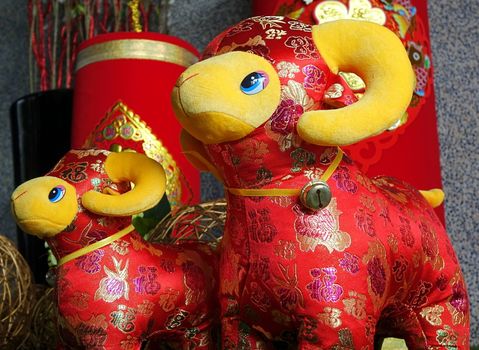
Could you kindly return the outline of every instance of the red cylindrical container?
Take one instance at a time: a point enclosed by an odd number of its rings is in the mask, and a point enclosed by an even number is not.
[[[178,77],[190,65],[197,61],[198,53],[195,48],[183,40],[163,34],[147,32],[136,33],[130,32],[118,32],[99,35],[82,43],[78,52],[75,76],[72,129],[72,148],[92,147],[117,150],[125,150],[130,149],[144,153],[160,162],[167,172],[167,195],[172,207],[188,203],[195,203],[199,201],[200,183],[199,172],[191,166],[182,153],[179,141],[181,127],[177,122],[170,103],[170,94]]]

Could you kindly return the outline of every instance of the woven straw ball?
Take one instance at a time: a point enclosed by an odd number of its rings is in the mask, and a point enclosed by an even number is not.
[[[34,299],[34,290],[30,268],[15,246],[9,239],[0,234],[0,349],[14,349],[19,346],[27,338],[30,319],[30,314]]]

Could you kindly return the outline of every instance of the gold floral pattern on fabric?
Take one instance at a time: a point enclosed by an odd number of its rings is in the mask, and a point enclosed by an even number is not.
[[[148,300],[144,300],[141,304],[138,305],[137,311],[141,314],[145,315],[145,316],[149,317],[153,315],[153,313],[155,305],[154,303]]]
[[[125,241],[115,241],[110,244],[111,249],[117,253],[121,255],[125,255],[128,254],[129,250],[129,243]]]
[[[368,291],[373,303],[375,310],[380,309],[385,303],[387,296],[387,285],[389,284],[391,271],[387,258],[385,247],[378,241],[370,241],[367,254],[363,256],[362,262],[366,265],[368,274],[367,278],[368,286]]]
[[[132,237],[131,240],[132,245],[133,249],[137,251],[141,250],[145,250],[149,252],[151,255],[159,257],[163,254],[161,250],[152,246],[152,245],[147,244],[143,241],[139,239]]]
[[[296,251],[295,253],[296,246],[295,242],[286,240],[279,240],[277,245],[275,247],[274,252],[275,250],[275,255],[284,258],[282,259],[290,260],[295,258],[296,256]]]
[[[280,268],[281,275],[277,276],[273,276],[276,283],[276,285],[273,289],[274,292],[279,299],[281,305],[284,309],[289,311],[294,310],[299,306],[304,306],[304,299],[303,294],[301,290],[298,286],[298,280],[297,267],[295,264],[290,270],[289,266],[283,266],[282,264],[278,264],[279,270]]]
[[[124,102],[118,101],[110,110],[97,125],[95,129],[89,136],[85,142],[82,148],[89,148],[98,146],[110,148],[115,151],[124,151],[130,149],[141,152],[160,163],[164,168],[166,175],[166,194],[172,207],[176,207],[180,205],[181,195],[181,188],[180,171],[172,155],[159,139],[154,135],[150,127],[129,107]]]
[[[468,324],[469,320],[468,306],[469,302],[468,295],[467,295],[465,282],[461,273],[457,271],[450,283],[453,289],[453,293],[450,299],[446,305],[448,310],[452,317],[453,325],[464,325]]]
[[[295,76],[295,74],[300,72],[300,70],[298,65],[294,63],[286,61],[280,61],[276,66],[277,71],[278,69],[278,76],[282,78],[288,78],[293,79]]]
[[[325,246],[330,253],[334,251],[343,251],[351,245],[351,238],[349,234],[340,230],[339,225],[339,216],[343,213],[337,209],[336,199],[332,198],[329,206],[318,212],[312,213],[303,212],[298,204],[292,208],[296,215],[296,219],[294,223],[294,227],[296,234],[296,238],[300,245],[300,251],[315,251],[317,246],[321,245]]]
[[[75,291],[69,301],[69,302],[72,306],[80,310],[84,310],[88,308],[89,303],[90,299],[90,294],[89,294],[85,292]]]
[[[97,300],[101,299],[107,303],[111,303],[121,298],[128,300],[129,290],[129,285],[127,281],[128,275],[128,266],[129,262],[127,259],[123,268],[122,265],[122,260],[118,261],[114,256],[113,259],[114,271],[110,270],[105,264],[104,269],[106,275],[100,282],[98,289],[96,290],[94,299]]]
[[[444,307],[440,305],[435,305],[430,307],[426,307],[421,310],[420,315],[428,322],[432,325],[434,326],[438,326],[442,325],[442,321],[441,316],[444,311]]]
[[[108,327],[108,324],[106,320],[106,316],[102,314],[92,314],[90,318],[86,320],[82,320],[78,314],[70,316],[66,316],[65,320],[69,327],[73,328],[73,330],[76,334],[79,339],[80,343],[84,344],[88,344],[93,347],[102,348],[107,340],[108,336],[106,331]]]
[[[439,248],[437,238],[437,234],[435,230],[423,220],[419,223],[419,228],[421,232],[421,240],[423,252],[424,262],[430,262],[435,270],[442,270],[444,267],[444,260],[439,253]]]
[[[285,151],[300,145],[302,141],[295,132],[295,126],[300,116],[305,112],[313,109],[316,105],[314,101],[308,94],[303,85],[290,79],[287,84],[282,86],[281,94],[282,100],[281,104],[274,113],[270,120],[265,124],[265,131],[270,138],[277,141],[282,151]]]
[[[160,305],[163,311],[168,312],[172,311],[175,307],[177,303],[177,301],[180,295],[180,291],[177,290],[172,288],[167,288],[167,289],[160,293],[159,301],[159,305]]]
[[[332,328],[337,328],[341,326],[342,325],[341,316],[342,311],[339,309],[331,307],[325,307],[323,312],[318,314],[318,320],[325,325],[326,325]]]
[[[445,325],[443,329],[440,329],[436,331],[437,337],[436,335],[436,339],[440,345],[444,346],[447,350],[453,350],[458,348],[458,337],[459,339],[457,332],[453,330],[450,326],[446,325]]]

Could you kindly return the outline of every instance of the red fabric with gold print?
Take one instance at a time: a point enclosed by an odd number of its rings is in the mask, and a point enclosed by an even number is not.
[[[79,48],[75,79],[72,142],[72,148],[90,148],[109,149],[114,145],[113,149],[131,149],[144,153],[160,162],[166,171],[168,180],[167,196],[172,206],[199,201],[199,172],[191,166],[182,153],[179,142],[180,127],[174,117],[170,101],[170,95],[176,80],[185,68],[197,60],[197,51],[189,44],[175,37],[150,32],[130,33],[125,32],[100,35],[84,42]]]
[[[303,112],[324,107],[325,93],[338,78],[331,73],[313,44],[310,26],[284,17],[254,17],[243,21],[220,34],[205,51],[204,58],[231,51],[246,51],[263,57],[273,65],[281,81],[281,102],[267,122],[239,140],[205,145],[205,149],[228,190],[228,215],[222,245],[220,267],[220,298],[222,315],[223,349],[275,348],[274,342],[283,342],[301,349],[372,349],[375,337],[395,336],[404,338],[411,349],[469,348],[469,313],[466,287],[460,267],[447,233],[432,208],[417,190],[402,181],[387,177],[367,178],[350,158],[334,147],[317,146],[300,140],[296,127]],[[281,191],[299,190],[312,181],[321,179],[331,172],[325,179],[332,195],[330,204],[318,212],[307,209],[297,195],[281,195]]]
[[[335,19],[352,18],[360,20],[367,20],[382,24],[396,33],[405,46],[416,74],[417,84],[412,101],[405,117],[395,129],[346,148],[345,149],[357,163],[361,170],[371,176],[382,175],[394,176],[404,180],[421,189],[442,188],[440,168],[439,144],[437,130],[433,81],[433,72],[427,12],[427,1],[403,0],[335,0],[331,1],[319,0],[278,0],[270,1],[254,0],[252,6],[254,15],[285,15],[310,24],[316,24]],[[436,211],[444,224],[444,214],[443,207],[438,207]],[[341,107],[341,101],[334,99],[331,107]],[[349,85],[341,84],[340,89]]]
[[[216,291],[217,258],[211,248],[204,242],[186,242],[175,245],[146,242],[131,226],[131,217],[107,217],[94,214],[81,206],[81,195],[90,190],[104,192],[107,188],[122,193],[129,189],[129,183],[112,183],[104,170],[104,162],[109,152],[101,150],[82,150],[69,152],[48,175],[62,179],[75,187],[79,203],[79,212],[73,222],[62,232],[47,240],[59,263],[56,272],[56,288],[59,316],[59,326],[62,345],[69,349],[121,349],[140,350],[145,340],[168,342],[187,349],[211,349],[214,345],[211,338],[211,331],[217,320]],[[101,243],[97,249],[89,248]]]

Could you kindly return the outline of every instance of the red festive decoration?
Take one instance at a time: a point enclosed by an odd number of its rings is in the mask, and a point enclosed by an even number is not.
[[[112,161],[110,152],[99,150],[70,151],[45,177],[33,179],[21,185],[12,196],[14,214],[19,224],[25,231],[46,239],[59,263],[56,269],[56,287],[59,315],[59,328],[62,345],[68,348],[140,349],[146,340],[168,342],[187,349],[208,349],[212,346],[211,331],[216,319],[216,280],[217,264],[215,254],[207,244],[200,242],[183,242],[176,245],[151,243],[144,240],[131,225],[131,213],[120,213],[123,207],[130,211],[142,211],[157,203],[163,194],[164,176],[159,176],[158,164],[143,155],[120,153],[112,153],[116,157]],[[121,178],[125,182],[115,184],[109,176]],[[136,182],[135,188],[129,192],[129,179]],[[94,200],[87,202],[87,195],[97,195]],[[65,228],[61,222],[65,217],[67,222],[73,219]],[[117,194],[112,197],[103,193]]]
[[[179,142],[180,126],[174,117],[170,101],[170,94],[178,77],[185,68],[197,60],[197,52],[191,45],[177,38],[157,33],[125,33],[102,34],[84,42],[79,49],[75,79],[72,142],[74,148],[92,148],[124,150],[129,149],[144,153],[160,162],[166,170],[168,178],[167,196],[173,207],[199,201],[199,172],[191,166],[182,153]]]
[[[404,338],[410,349],[451,347],[469,349],[469,312],[466,285],[450,240],[429,202],[423,196],[429,197],[432,193],[420,193],[405,182],[388,177],[368,178],[337,146],[340,140],[379,133],[406,110],[414,86],[412,68],[399,40],[383,27],[364,22],[346,21],[325,24],[315,27],[284,17],[265,16],[247,19],[221,33],[206,49],[203,60],[187,69],[179,79],[173,95],[175,111],[185,130],[185,145],[195,164],[211,169],[222,179],[227,190],[228,209],[220,261],[220,297],[222,317],[222,348],[257,348],[273,341],[284,342],[300,349],[372,349],[376,339],[392,336]],[[352,67],[371,84],[360,101],[341,110],[329,111],[325,106],[326,93],[339,79],[330,68]],[[213,125],[202,123],[206,120],[215,120]],[[392,82],[400,84],[394,90]]]

